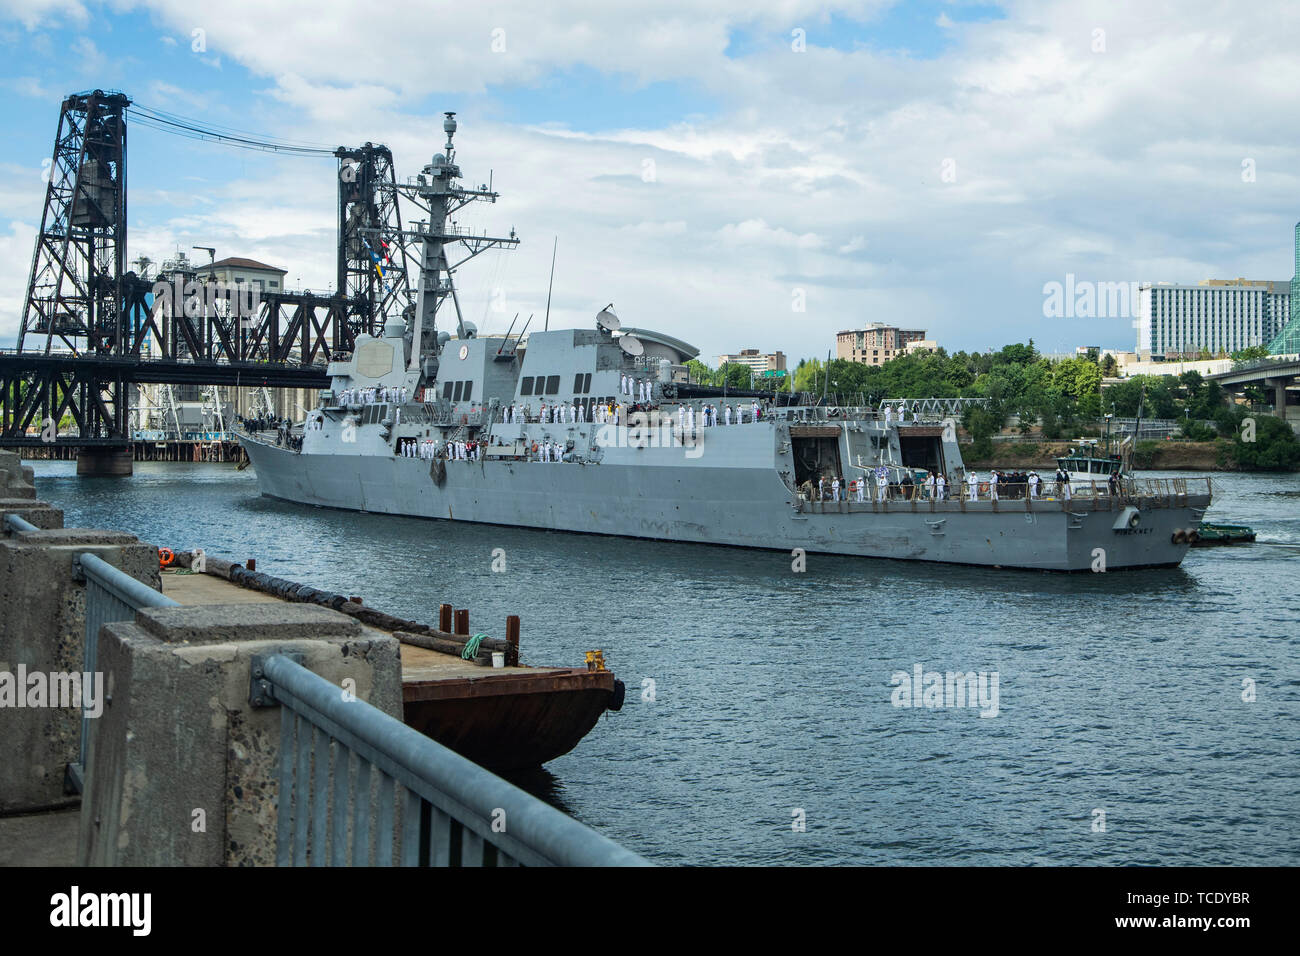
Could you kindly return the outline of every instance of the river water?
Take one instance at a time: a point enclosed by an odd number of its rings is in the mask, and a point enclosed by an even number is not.
[[[1300,864],[1300,475],[1217,475],[1209,520],[1249,524],[1260,533],[1256,545],[1193,550],[1179,569],[1064,576],[813,555],[797,574],[788,554],[520,530],[347,513],[260,498],[253,475],[228,465],[139,463],[129,479],[78,479],[72,462],[35,462],[38,495],[66,509],[66,525],[122,529],[153,543],[239,560],[255,556],[259,570],[365,598],[371,606],[432,623],[441,602],[469,608],[474,631],[503,632],[507,614],[521,615],[523,662],[580,666],[585,650],[600,648],[629,691],[623,711],[607,714],[576,750],[519,783],[621,843],[665,864]],[[916,671],[984,673],[985,706],[903,707],[894,677]],[[505,571],[492,571],[494,549],[504,549]]]

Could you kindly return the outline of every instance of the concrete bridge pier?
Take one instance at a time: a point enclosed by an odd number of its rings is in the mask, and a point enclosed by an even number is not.
[[[133,455],[131,447],[95,447],[81,447],[77,457],[77,475],[89,477],[118,477],[131,476],[133,472]]]

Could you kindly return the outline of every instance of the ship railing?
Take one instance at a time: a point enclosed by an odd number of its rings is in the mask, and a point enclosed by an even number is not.
[[[365,702],[349,698],[334,685],[281,653],[253,659],[253,703],[262,706],[281,705],[276,865],[485,866],[548,865],[575,866],[649,866],[643,858]]]
[[[1174,478],[1123,479],[1117,493],[1112,495],[1107,481],[1094,481],[1082,486],[1075,482],[1066,498],[1064,487],[1059,488],[1054,480],[1042,480],[1037,497],[1031,497],[1030,484],[1023,482],[998,482],[996,500],[988,482],[979,482],[974,500],[982,502],[996,501],[1000,505],[1016,503],[1015,511],[1061,507],[1072,501],[1083,501],[1094,510],[1111,510],[1128,505],[1151,507],[1177,507],[1185,505],[1189,496],[1212,495],[1212,483],[1210,478]],[[884,500],[885,504],[915,504],[928,507],[933,501],[955,508],[963,507],[958,502],[970,502],[969,487],[965,482],[947,484],[943,499],[933,499],[923,484],[909,486],[890,481]],[[801,512],[816,511],[818,506],[837,505],[828,484],[825,498],[819,498],[815,485],[810,495],[798,490],[797,508]],[[841,487],[842,504],[879,504],[879,490],[873,478],[869,478],[862,503],[858,501],[854,491]]]

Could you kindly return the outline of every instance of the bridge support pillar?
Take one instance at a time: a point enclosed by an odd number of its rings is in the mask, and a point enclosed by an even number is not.
[[[1273,379],[1266,380],[1266,384],[1272,387],[1274,391],[1274,412],[1276,416],[1285,420],[1286,418],[1287,386],[1290,380],[1285,378]]]
[[[122,477],[131,476],[133,472],[133,452],[130,446],[124,447],[87,447],[80,449],[77,458],[77,476],[96,477]]]

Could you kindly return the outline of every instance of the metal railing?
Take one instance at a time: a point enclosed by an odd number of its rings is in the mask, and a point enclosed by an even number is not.
[[[284,654],[254,657],[251,700],[255,706],[282,705],[276,865],[483,866],[548,865],[583,866],[643,866],[646,860],[372,706],[349,695]]]
[[[12,532],[37,531],[41,529],[15,514],[5,514],[5,531]]]
[[[74,558],[86,585],[86,598],[83,671],[89,675],[97,672],[98,635],[105,624],[134,620],[137,610],[150,607],[178,607],[178,603],[93,554],[81,553]],[[83,792],[85,768],[90,758],[90,718],[84,714],[84,707],[83,712],[78,759],[68,766],[66,774],[68,787],[78,793]]]
[[[932,498],[923,485],[915,485],[909,494],[906,486],[891,482],[882,501],[879,497],[879,487],[869,480],[861,502],[852,490],[841,489],[837,504],[828,485],[824,497],[819,497],[815,484],[810,497],[802,490],[798,490],[797,510],[801,512],[825,512],[824,504],[836,505],[835,511],[839,513],[838,503],[880,506],[899,504],[916,507],[912,510],[964,510],[964,503],[996,501],[1000,504],[1017,504],[1016,510],[1045,510],[1063,508],[1073,500],[1089,501],[1094,511],[1140,501],[1154,507],[1178,504],[1189,495],[1212,495],[1212,478],[1175,477],[1123,479],[1116,495],[1112,495],[1107,481],[1093,481],[1085,485],[1077,480],[1070,484],[1068,495],[1064,482],[1059,488],[1055,479],[1043,479],[1037,497],[1031,497],[1029,485],[1023,482],[998,482],[996,499],[987,481],[980,482],[972,499],[968,483],[948,483],[943,499]],[[864,510],[849,508],[850,512]]]

